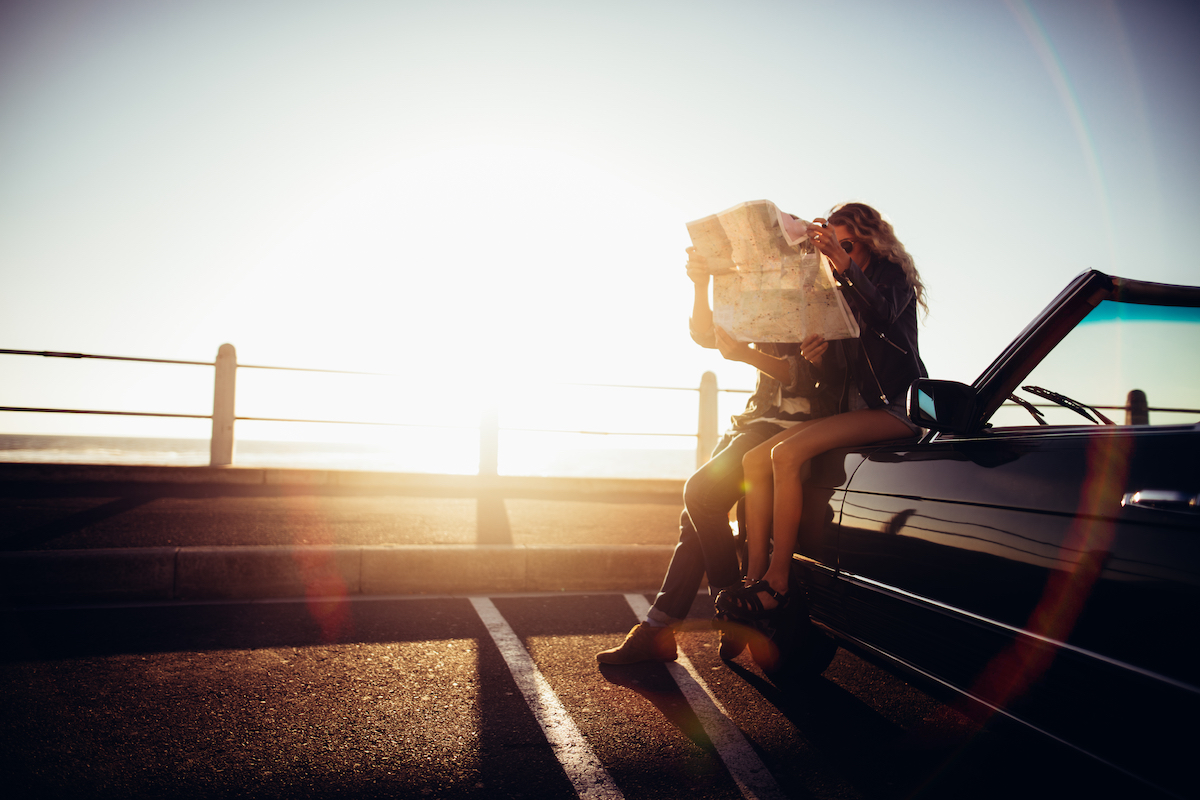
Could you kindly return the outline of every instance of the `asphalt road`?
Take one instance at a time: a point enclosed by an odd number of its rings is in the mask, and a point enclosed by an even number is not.
[[[680,492],[639,491],[637,481],[624,491],[586,492],[556,489],[550,480],[544,489],[475,490],[466,485],[404,487],[155,483],[104,481],[74,481],[0,480],[0,551],[148,547],[342,545],[545,544],[549,546],[675,544],[682,502]]]
[[[1136,787],[1060,748],[962,718],[926,695],[843,650],[820,679],[772,682],[745,653],[731,666],[719,661],[710,604],[698,596],[689,629],[678,636],[686,664],[597,668],[595,653],[618,642],[635,620],[631,605],[646,602],[640,595],[564,595],[319,599],[242,603],[5,609],[0,679],[0,767],[6,797],[517,798],[625,797],[630,798],[944,798],[1137,797]]]

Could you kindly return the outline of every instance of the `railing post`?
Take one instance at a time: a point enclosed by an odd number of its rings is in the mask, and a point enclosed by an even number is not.
[[[484,409],[481,413],[479,436],[479,475],[494,476],[498,474],[499,423],[498,409],[494,407]]]
[[[718,387],[717,376],[709,370],[702,375],[699,390],[698,439],[696,458],[697,469],[707,462],[716,446],[719,434]]]
[[[211,453],[210,466],[224,466],[231,465],[233,461],[235,408],[236,352],[233,345],[227,343],[220,346],[215,363],[214,397],[212,418]]]
[[[1127,395],[1125,425],[1149,425],[1148,399],[1144,391],[1135,389],[1130,391]]]

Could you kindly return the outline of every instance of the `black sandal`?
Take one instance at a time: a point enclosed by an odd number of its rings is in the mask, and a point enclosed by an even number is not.
[[[764,578],[752,584],[744,587],[724,590],[718,594],[715,604],[719,610],[733,616],[754,619],[766,617],[782,609],[787,605],[789,597],[788,592],[776,592]],[[758,595],[763,592],[776,600],[777,605],[766,609]]]

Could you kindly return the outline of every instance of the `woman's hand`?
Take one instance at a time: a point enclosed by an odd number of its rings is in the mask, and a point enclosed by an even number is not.
[[[829,342],[822,336],[818,334],[812,334],[804,339],[801,343],[801,356],[807,361],[815,366],[819,366],[824,352],[829,348]]]
[[[707,286],[710,275],[706,259],[698,254],[693,247],[688,247],[686,251],[688,255],[688,259],[686,267],[688,277],[695,283],[699,285]]]
[[[728,360],[744,362],[749,362],[753,352],[748,343],[738,341],[723,329],[717,326],[715,332],[717,347],[722,356]]]
[[[807,233],[814,244],[834,265],[839,272],[843,272],[849,268],[851,260],[849,255],[841,248],[837,234],[833,227],[829,225],[826,219],[817,217],[808,225]]]

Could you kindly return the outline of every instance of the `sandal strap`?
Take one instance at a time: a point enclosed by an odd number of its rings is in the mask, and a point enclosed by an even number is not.
[[[761,600],[758,596],[758,584],[765,582],[761,580],[753,584],[740,589],[735,593],[735,598],[739,606],[744,610],[751,613],[760,613],[765,610]]]
[[[740,613],[759,615],[782,608],[786,604],[788,597],[787,592],[776,592],[765,579],[761,579],[752,584],[726,592]],[[777,606],[772,609],[766,610],[758,594],[765,593],[777,601]]]
[[[787,598],[787,592],[779,592],[773,589],[765,579],[761,579],[750,587],[747,587],[747,591],[753,590],[756,594],[763,591],[777,601],[781,603]]]

